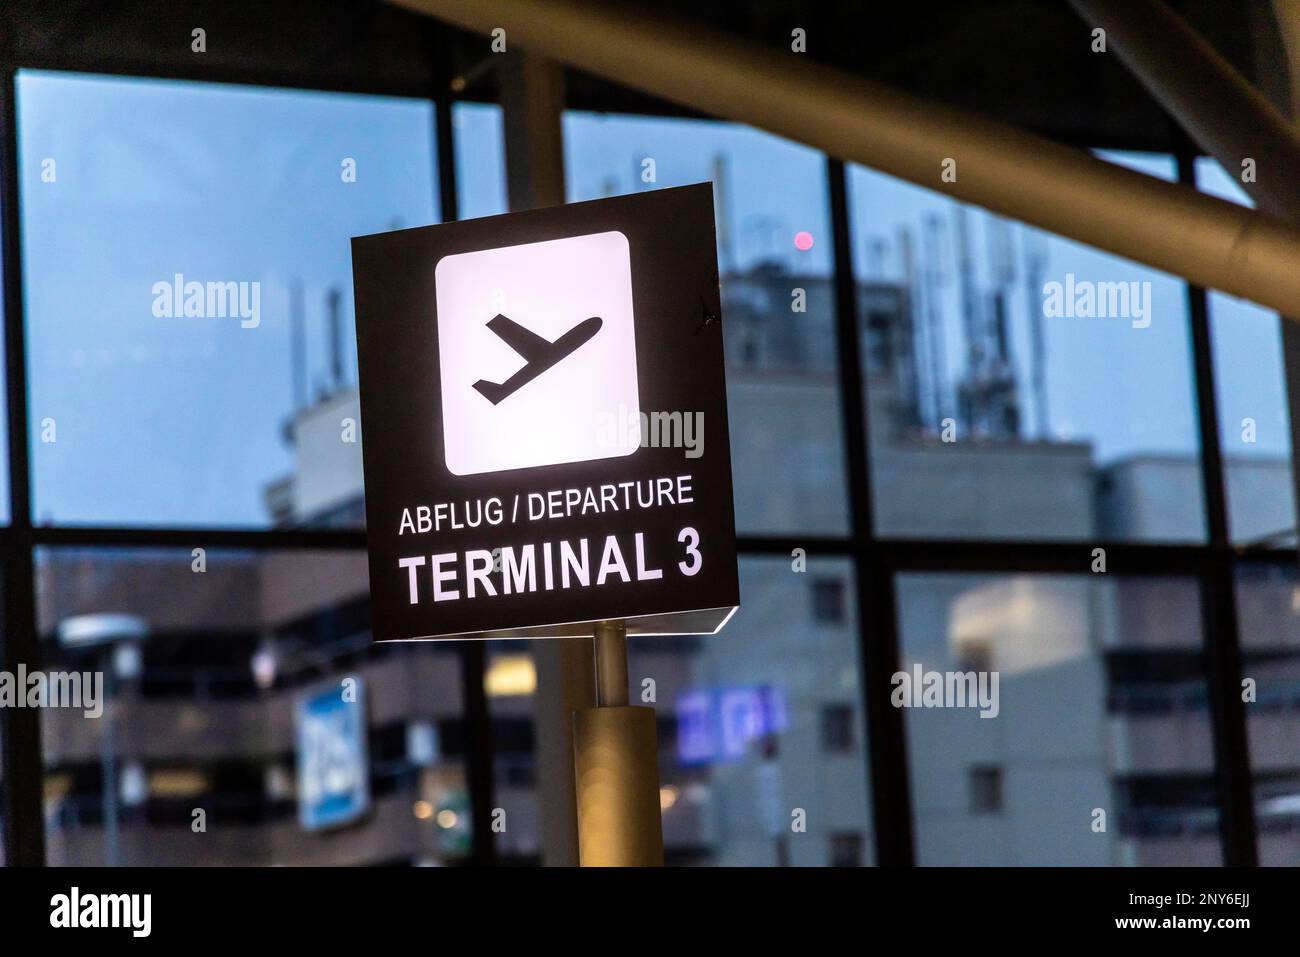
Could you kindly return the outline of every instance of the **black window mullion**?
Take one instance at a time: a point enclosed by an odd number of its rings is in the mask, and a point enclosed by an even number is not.
[[[4,604],[3,667],[12,675],[21,667],[37,671],[41,665],[36,623],[28,438],[28,417],[20,233],[16,69],[7,61],[0,73],[0,170],[3,176],[3,215],[4,309],[10,522],[3,562]],[[39,708],[9,708],[5,710],[4,749],[5,852],[8,863],[39,867],[45,864],[43,809],[43,774]]]
[[[1254,866],[1258,861],[1251,771],[1245,706],[1241,696],[1242,665],[1235,588],[1235,561],[1229,548],[1231,542],[1223,456],[1218,425],[1218,411],[1207,293],[1203,287],[1188,283],[1186,287],[1193,357],[1204,505],[1209,547],[1200,580],[1206,671],[1220,810],[1223,863],[1232,866]],[[1181,183],[1195,190],[1195,153],[1185,148],[1178,154],[1178,178]]]
[[[883,559],[875,544],[868,437],[869,422],[866,401],[848,208],[846,167],[842,160],[827,157],[827,174],[832,227],[837,345],[842,429],[847,467],[858,618],[858,640],[874,831],[877,864],[884,866],[911,866],[914,862],[911,806],[903,713],[890,705],[891,677],[898,669],[899,653],[892,568]]]

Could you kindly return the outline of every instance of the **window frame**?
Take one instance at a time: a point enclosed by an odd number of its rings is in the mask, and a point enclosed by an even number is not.
[[[852,560],[866,757],[876,863],[890,867],[916,864],[904,713],[890,705],[891,675],[900,668],[895,578],[906,572],[1088,572],[1093,548],[1105,548],[1110,571],[1131,576],[1182,574],[1197,579],[1200,594],[1224,865],[1255,865],[1258,857],[1245,708],[1240,696],[1241,654],[1234,585],[1239,564],[1294,564],[1296,551],[1269,544],[1242,550],[1230,542],[1206,291],[1185,281],[1207,539],[1196,544],[918,539],[880,536],[875,529],[861,326],[858,322],[846,166],[839,158],[825,156],[832,238],[838,382],[849,510],[849,529],[842,535],[741,535],[737,543],[741,556],[788,555],[793,551]],[[197,546],[276,550],[364,549],[365,530],[35,526],[32,517],[16,100],[17,71],[38,68],[124,76],[123,70],[101,64],[44,63],[10,59],[0,62],[0,241],[2,245],[10,523],[0,527],[4,604],[3,668],[40,668],[41,657],[36,625],[34,550],[42,546]],[[4,710],[4,859],[15,866],[45,864],[42,748],[14,746],[16,741],[40,742],[40,712],[34,708]],[[379,84],[343,84],[316,76],[269,76],[231,72],[170,71],[146,66],[129,74],[147,79],[180,79],[331,92],[374,93],[432,101],[438,186],[443,222],[458,219],[452,93],[448,87],[422,92]],[[471,863],[496,863],[491,825],[493,752],[484,680],[486,648],[482,642],[466,641],[459,648],[470,749],[465,757],[475,834]],[[1179,183],[1195,188],[1196,149],[1184,141],[1174,149]],[[1300,384],[1287,383],[1293,401]]]

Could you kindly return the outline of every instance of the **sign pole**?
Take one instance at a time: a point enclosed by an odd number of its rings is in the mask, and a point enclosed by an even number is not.
[[[654,708],[629,705],[626,627],[622,620],[597,621],[594,632],[596,707],[574,713],[574,748],[580,860],[582,866],[663,866],[663,844],[659,789],[657,735]]]

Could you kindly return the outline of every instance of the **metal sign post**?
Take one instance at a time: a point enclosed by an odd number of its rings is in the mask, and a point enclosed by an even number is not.
[[[657,735],[654,708],[630,705],[625,622],[619,620],[597,622],[594,635],[596,693],[597,707],[574,713],[574,745],[580,860],[582,866],[663,866],[663,843],[659,788]]]

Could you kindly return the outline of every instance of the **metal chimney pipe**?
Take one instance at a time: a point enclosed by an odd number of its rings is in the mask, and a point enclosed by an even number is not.
[[[301,279],[295,277],[291,280],[289,290],[290,348],[292,409],[291,420],[295,414],[308,406],[308,400],[306,377],[306,353],[303,296],[303,287]]]
[[[343,367],[343,335],[341,313],[341,291],[336,287],[330,287],[326,297],[327,327],[330,355],[331,392],[335,392],[342,388],[344,376]]]

